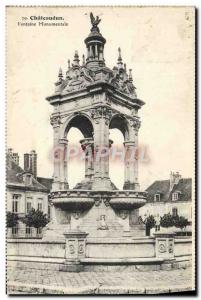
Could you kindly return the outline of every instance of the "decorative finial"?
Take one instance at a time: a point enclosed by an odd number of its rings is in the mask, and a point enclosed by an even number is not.
[[[126,68],[126,64],[124,64],[124,68],[125,72],[127,71]]]
[[[121,54],[121,50],[119,46],[118,51],[119,53],[117,63],[119,67],[123,67],[122,59]]]
[[[132,75],[132,69],[129,69],[129,79],[132,83],[133,80]]]
[[[83,58],[83,63],[81,64],[85,65],[85,55],[83,53],[82,60]]]
[[[70,70],[70,59],[68,59],[68,70]]]
[[[61,67],[60,66],[59,71],[58,77],[60,82],[63,80],[63,75]]]
[[[118,50],[119,54],[118,59],[118,61],[122,61],[121,52],[121,48],[119,46]]]
[[[90,14],[90,18],[92,26],[91,31],[98,31],[99,32],[98,24],[99,24],[101,20],[98,15],[97,17],[96,15],[96,19],[94,16],[92,12]]]
[[[79,60],[80,62],[79,58],[78,51],[75,51],[74,60],[73,61],[73,65],[79,65]]]

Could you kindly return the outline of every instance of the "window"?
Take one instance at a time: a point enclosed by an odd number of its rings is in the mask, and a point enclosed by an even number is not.
[[[38,227],[36,231],[37,235],[41,235],[42,233],[42,228],[40,227],[39,229]]]
[[[18,203],[19,201],[20,195],[15,194],[13,195],[12,206],[12,212],[14,213],[18,213],[19,206],[18,208],[19,205]]]
[[[178,210],[175,206],[172,210],[172,214],[174,217],[178,215]]]
[[[32,203],[31,202],[27,202],[26,205],[26,213],[29,213],[31,211],[32,207]]]
[[[179,193],[177,192],[176,192],[172,194],[172,200],[174,201],[178,200]]]
[[[32,228],[28,226],[26,228],[26,236],[29,236],[29,238],[32,234]]]
[[[32,183],[32,175],[30,174],[24,174],[24,181],[25,185],[31,185]]]
[[[39,200],[37,209],[40,211],[42,211],[42,201],[40,201]]]
[[[159,202],[160,202],[160,194],[155,194],[154,197],[154,201]]]
[[[18,233],[18,228],[19,227],[15,226],[13,227],[12,228],[12,235],[16,236]]]
[[[38,228],[36,228],[36,235],[37,237],[41,237],[42,233],[42,228],[40,227]]]

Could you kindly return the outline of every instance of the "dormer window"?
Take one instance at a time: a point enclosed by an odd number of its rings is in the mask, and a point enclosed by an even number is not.
[[[172,195],[172,201],[177,201],[179,197],[179,193],[178,192],[174,192]]]
[[[25,173],[21,176],[23,176],[23,180],[26,186],[27,185],[31,185],[32,183],[32,174],[28,173]]]
[[[160,196],[162,195],[158,194],[160,193],[154,195],[154,201],[156,202],[160,202],[161,201],[160,197],[161,198]]]

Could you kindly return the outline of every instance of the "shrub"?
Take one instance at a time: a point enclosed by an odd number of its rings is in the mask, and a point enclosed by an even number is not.
[[[160,224],[161,226],[166,228],[174,226],[174,217],[169,213],[161,217],[160,222]]]
[[[25,217],[23,220],[23,221],[26,225],[26,226],[38,228],[43,227],[45,227],[48,222],[48,218],[46,214],[39,210],[35,210],[33,207]]]
[[[185,228],[188,224],[189,223],[187,219],[186,218],[182,216],[178,216],[175,220],[174,225],[178,228],[182,229]]]
[[[7,212],[6,219],[7,227],[10,228],[15,227],[18,223],[18,221],[19,219],[17,214],[9,212]]]

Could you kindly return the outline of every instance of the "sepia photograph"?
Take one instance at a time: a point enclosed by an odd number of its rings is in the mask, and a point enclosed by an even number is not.
[[[18,6],[6,6],[6,100],[7,104],[6,191],[6,264],[7,268],[6,287],[8,295],[149,295],[196,294],[196,257],[195,140],[195,75],[196,9],[192,6]]]

